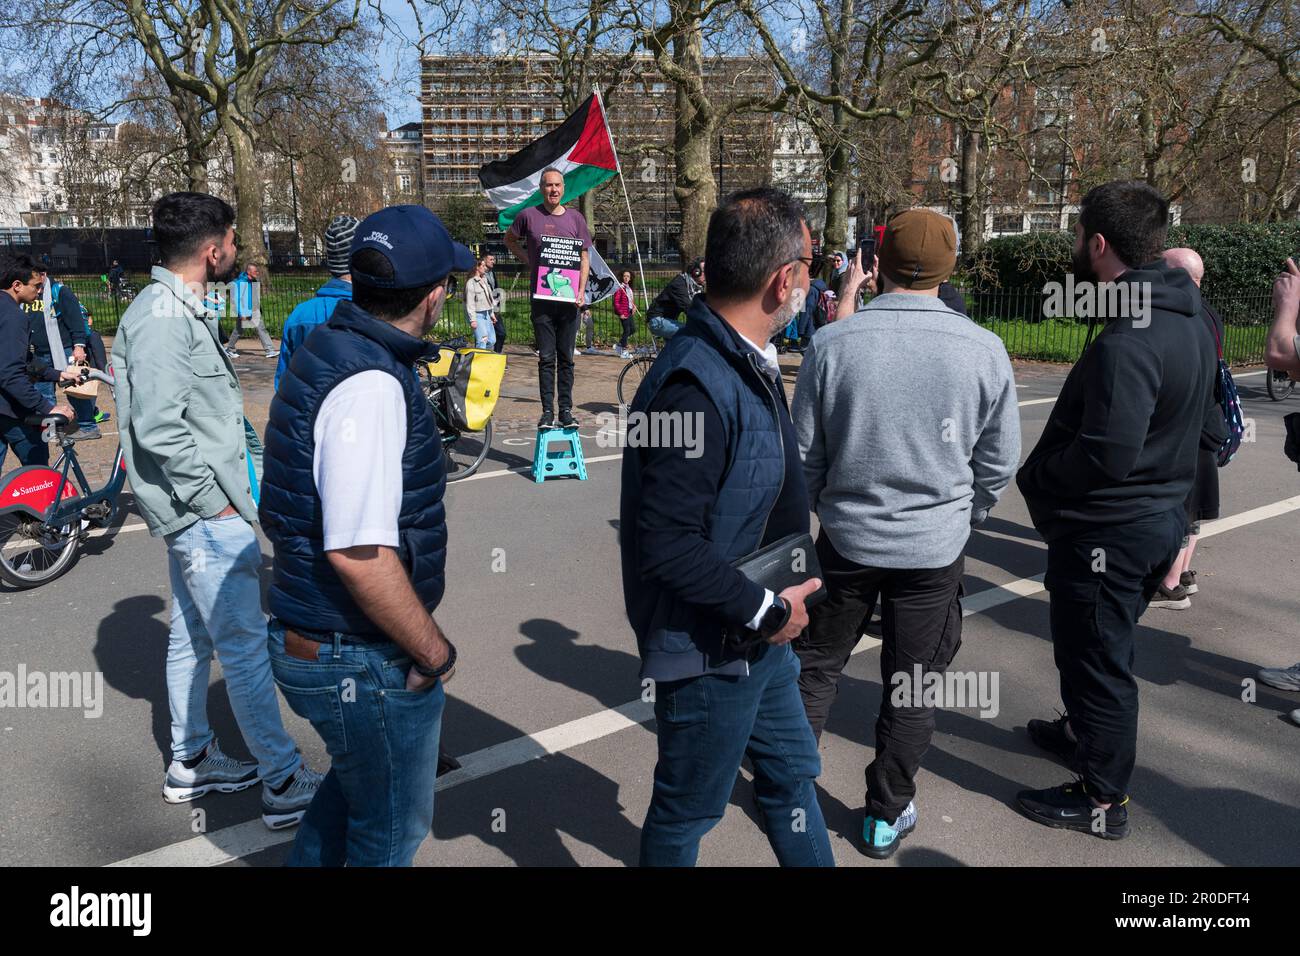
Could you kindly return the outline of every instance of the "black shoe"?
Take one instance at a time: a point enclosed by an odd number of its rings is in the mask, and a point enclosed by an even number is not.
[[[569,409],[565,409],[560,412],[558,422],[559,426],[564,428],[577,427],[578,422]]]
[[[1060,714],[1058,719],[1051,721],[1032,719],[1028,721],[1027,728],[1030,738],[1037,746],[1054,754],[1074,770],[1076,762],[1077,741],[1071,740],[1066,735],[1065,727],[1068,720],[1068,714]]]
[[[1022,812],[1032,820],[1049,827],[1091,833],[1104,839],[1117,840],[1126,837],[1129,832],[1127,805],[1129,799],[1127,795],[1104,811],[1095,805],[1086,792],[1082,780],[1071,783],[1043,790],[1025,790],[1017,794],[1017,802]]]
[[[539,418],[538,423],[538,429],[540,430],[553,427],[555,423],[555,417],[553,413],[549,411],[544,411]]]

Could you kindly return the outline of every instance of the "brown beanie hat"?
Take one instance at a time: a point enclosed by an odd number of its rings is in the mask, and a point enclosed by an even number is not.
[[[924,208],[913,208],[899,213],[889,220],[882,239],[879,260],[880,272],[895,284],[911,289],[925,290],[935,288],[950,276],[956,266],[956,236],[952,221],[940,213]]]

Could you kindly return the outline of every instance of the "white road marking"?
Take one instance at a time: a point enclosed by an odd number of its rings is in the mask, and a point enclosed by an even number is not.
[[[535,733],[499,743],[459,758],[462,768],[437,779],[436,790],[440,791],[599,739],[627,728],[644,724],[653,718],[653,705],[639,699]],[[258,819],[170,845],[119,861],[109,866],[216,866],[291,840],[294,830],[270,832]],[[963,618],[1043,592],[1041,573],[987,589],[963,598]],[[1300,510],[1300,495],[1203,524],[1200,538],[1209,537],[1247,525]],[[853,651],[854,655],[880,646],[881,640],[865,634]]]
[[[1028,400],[1018,402],[1018,407],[1023,407],[1050,403],[1054,403],[1057,399],[1053,396],[1052,398],[1048,398]]]

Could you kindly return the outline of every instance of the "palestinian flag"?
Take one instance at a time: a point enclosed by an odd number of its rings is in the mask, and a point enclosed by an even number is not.
[[[542,205],[540,182],[542,172],[550,166],[563,172],[566,186],[562,202],[568,202],[611,179],[617,171],[613,142],[599,101],[594,93],[557,128],[508,157],[481,166],[479,177],[487,196],[499,211],[498,224],[502,231],[508,229],[519,212],[530,206]]]

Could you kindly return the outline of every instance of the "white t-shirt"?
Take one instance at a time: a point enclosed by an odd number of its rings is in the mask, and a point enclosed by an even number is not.
[[[406,403],[401,385],[394,376],[380,370],[369,370],[348,377],[330,390],[324,399],[314,425],[313,477],[323,510],[324,550],[329,551],[364,545],[399,546],[398,520],[403,489],[402,458],[406,443],[407,425]]]

